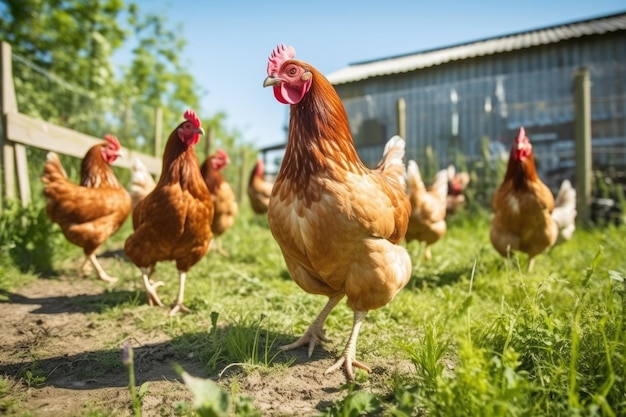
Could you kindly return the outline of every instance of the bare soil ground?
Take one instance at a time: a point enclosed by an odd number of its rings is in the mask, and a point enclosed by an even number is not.
[[[173,349],[167,335],[161,331],[145,332],[133,325],[134,317],[143,307],[139,307],[114,322],[99,319],[96,313],[107,297],[101,285],[89,279],[62,279],[40,279],[14,291],[0,290],[9,302],[0,302],[0,374],[9,380],[10,388],[8,394],[0,397],[0,414],[44,416],[79,416],[102,410],[113,416],[132,416],[132,404],[128,388],[128,371],[121,363],[121,344],[132,334],[137,385],[149,383],[142,407],[143,416],[175,416],[178,403],[192,404],[192,395],[171,366],[175,361],[193,376],[208,378],[206,367],[193,358],[183,357]],[[268,416],[318,416],[329,404],[346,396],[340,387],[347,381],[342,371],[323,376],[324,370],[333,363],[333,356],[326,350],[317,348],[312,358],[308,359],[304,348],[289,353],[297,359],[290,367],[263,375],[257,372],[248,373],[236,366],[229,368],[217,382],[229,390],[236,382],[240,394],[251,397],[255,406]],[[382,358],[378,362],[368,363],[374,369],[366,383],[373,390],[391,377],[391,373],[400,366],[406,370],[407,364],[392,363]]]

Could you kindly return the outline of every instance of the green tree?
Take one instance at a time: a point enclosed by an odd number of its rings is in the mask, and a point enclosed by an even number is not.
[[[180,122],[182,113],[188,108],[194,108],[203,118],[203,126],[211,131],[212,144],[199,152],[202,158],[206,152],[222,148],[231,154],[231,163],[226,173],[227,179],[234,181],[251,163],[245,159],[256,157],[252,145],[241,144],[242,134],[236,129],[226,129],[226,113],[220,112],[211,116],[203,115],[199,100],[207,93],[196,83],[184,59],[186,41],[180,24],[172,25],[162,16],[142,13],[137,4],[120,0],[0,0],[0,39],[12,44],[14,77],[19,110],[24,113],[98,137],[106,133],[114,133],[119,137],[124,146],[160,156],[163,144],[158,148],[154,135],[157,107],[162,114],[162,142],[166,139],[170,131]],[[36,150],[28,148],[31,170],[39,170],[43,156]],[[114,53],[128,51],[130,58],[122,68],[113,68]],[[79,163],[66,160],[68,172],[72,178]],[[37,178],[40,172],[33,172],[32,178]],[[124,178],[127,174],[118,172]]]
[[[137,146],[145,151],[158,153],[162,150],[155,150],[153,138],[146,138],[142,132],[154,132],[154,109],[162,108],[164,136],[180,122],[182,114],[188,107],[200,112],[200,99],[205,93],[197,84],[190,72],[181,60],[186,42],[180,35],[181,31],[179,26],[176,31],[169,29],[165,18],[154,14],[142,15],[136,5],[130,5],[128,22],[133,31],[136,44],[132,50],[132,60],[129,66],[124,68],[123,85],[120,95],[125,100],[124,114],[126,136],[138,139]]]
[[[2,18],[0,22],[0,39],[10,42],[15,56],[14,63],[15,81],[20,111],[90,133],[101,135],[102,121],[89,115],[105,112],[110,85],[116,81],[110,59],[113,52],[121,47],[126,37],[125,32],[117,22],[118,15],[125,9],[122,0],[93,0],[89,1],[71,0],[2,0]],[[80,111],[88,107],[90,112]]]
[[[126,3],[122,0],[0,0],[0,39],[11,43],[14,55],[14,73],[19,111],[96,136],[102,136],[107,130],[117,134],[126,146],[136,145],[153,150],[153,137],[145,138],[146,132],[154,132],[155,108],[160,107],[163,112],[164,131],[179,119],[185,108],[191,107],[199,111],[199,102],[202,92],[181,60],[185,42],[178,31],[170,29],[165,18],[149,14],[144,16],[135,3]],[[124,47],[131,48],[131,63],[119,73],[115,72],[112,63],[113,54]]]

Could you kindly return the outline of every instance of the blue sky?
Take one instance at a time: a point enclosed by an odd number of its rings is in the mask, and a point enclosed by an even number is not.
[[[141,10],[166,16],[171,28],[183,23],[181,36],[188,40],[182,59],[205,92],[200,111],[205,118],[219,111],[227,113],[227,126],[242,133],[245,141],[260,147],[284,142],[287,136],[283,128],[287,121],[288,107],[275,100],[271,89],[262,87],[269,53],[279,43],[291,44],[296,50],[297,58],[308,62],[327,75],[351,63],[436,48],[614,13],[626,11],[626,3],[622,0],[578,0],[562,1],[530,0],[513,2],[493,1],[427,1],[420,0],[388,1],[326,1],[250,1],[136,0]]]

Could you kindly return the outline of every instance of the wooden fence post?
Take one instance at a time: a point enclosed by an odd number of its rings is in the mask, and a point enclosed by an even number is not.
[[[575,133],[575,167],[577,198],[577,222],[585,227],[590,225],[591,183],[591,172],[592,167],[591,160],[591,110],[590,88],[591,84],[590,80],[589,69],[582,68],[575,73],[573,82],[575,115],[574,121]]]
[[[398,130],[397,134],[405,140],[407,140],[406,135],[406,102],[404,98],[399,98],[397,102],[397,112]]]
[[[5,199],[14,199],[16,195],[15,188],[15,145],[7,141],[7,124],[6,113],[18,112],[12,74],[12,54],[11,45],[3,41],[0,46],[0,115],[1,119],[0,124],[0,174],[1,178],[0,183],[0,210],[1,212]]]

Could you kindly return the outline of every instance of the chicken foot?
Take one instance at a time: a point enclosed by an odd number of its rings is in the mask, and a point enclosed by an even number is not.
[[[223,249],[222,242],[221,244],[221,239],[216,237],[211,242],[211,248],[215,251],[221,255],[225,257],[228,257],[229,255],[227,251]]]
[[[324,323],[328,315],[343,297],[343,293],[329,298],[328,302],[320,313],[302,337],[293,343],[279,347],[279,349],[283,351],[292,350],[308,344],[308,357],[310,358],[317,343],[320,342],[324,342],[328,341],[324,334],[324,328],[323,330]]]
[[[168,315],[173,316],[181,311],[188,313],[192,311],[190,309],[183,305],[184,293],[186,277],[186,272],[179,271],[179,291],[178,296],[176,301],[172,307]]]
[[[363,319],[367,315],[367,311],[354,311],[353,327],[350,336],[342,357],[338,359],[336,363],[327,369],[324,373],[325,375],[333,372],[339,369],[343,364],[349,381],[354,379],[353,366],[357,368],[363,369],[369,373],[371,373],[371,368],[368,366],[356,360],[356,348],[358,336]]]
[[[85,260],[81,268],[81,272],[84,274],[88,274],[90,272],[89,263],[93,266],[100,280],[110,283],[115,283],[119,278],[109,276],[104,270],[100,264],[97,260],[95,254],[91,254],[86,256]]]
[[[148,299],[149,306],[164,306],[160,299],[157,293],[157,288],[164,285],[163,281],[154,282],[149,278],[153,271],[153,268],[141,268],[142,276]]]

